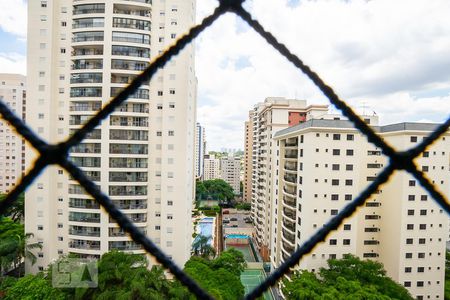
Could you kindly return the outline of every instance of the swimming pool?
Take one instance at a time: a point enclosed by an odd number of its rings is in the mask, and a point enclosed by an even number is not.
[[[201,219],[197,225],[197,227],[196,232],[200,235],[202,235],[208,237],[213,237],[213,229],[214,217],[205,217]],[[211,238],[208,243],[211,245],[213,244],[213,238]]]
[[[249,237],[248,235],[236,234],[228,234],[230,235],[226,235],[225,238],[232,239],[248,239]]]

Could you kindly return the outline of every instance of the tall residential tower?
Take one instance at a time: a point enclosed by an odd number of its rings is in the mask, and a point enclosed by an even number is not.
[[[21,177],[25,169],[25,143],[22,137],[19,136],[8,123],[2,120],[0,123],[0,193],[7,193],[14,189],[16,183]],[[16,74],[0,74],[0,100],[8,105],[15,114],[25,120],[26,90],[26,80],[25,76]]]
[[[206,152],[206,139],[205,128],[198,123],[196,124],[195,139],[195,174],[196,178],[201,178],[203,177],[204,169],[204,159]]]
[[[27,121],[40,136],[53,143],[61,141],[78,129],[113,97],[147,67],[152,59],[156,57],[195,23],[195,0],[168,0],[162,1],[140,0],[49,0],[45,1],[28,1],[28,51],[29,99],[27,107]],[[95,182],[130,219],[181,266],[189,258],[192,237],[191,210],[194,193],[194,150],[196,107],[196,80],[194,70],[194,45],[189,45],[163,68],[157,72],[150,83],[145,84],[117,110],[113,113],[79,145],[71,149],[70,159],[83,169],[88,177]],[[26,232],[33,233],[36,240],[42,242],[43,247],[34,266],[27,266],[27,271],[37,271],[62,254],[74,253],[82,257],[95,258],[105,252],[115,249],[144,253],[140,246],[134,243],[80,186],[59,167],[49,167],[26,193]],[[27,158],[30,163],[35,159],[35,153],[30,153]]]

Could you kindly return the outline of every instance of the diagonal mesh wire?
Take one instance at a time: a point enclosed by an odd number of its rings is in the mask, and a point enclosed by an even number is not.
[[[7,208],[12,205],[19,195],[24,192],[47,166],[56,164],[64,168],[108,213],[119,225],[126,232],[164,267],[170,271],[175,277],[200,299],[214,299],[175,264],[144,234],[136,228],[133,224],[91,180],[86,177],[82,170],[69,160],[68,155],[70,148],[82,142],[88,134],[139,88],[142,83],[151,79],[158,69],[163,68],[168,61],[190,43],[204,30],[216,21],[219,17],[227,12],[231,12],[236,14],[258,33],[283,56],[308,77],[320,90],[336,108],[340,110],[369,141],[381,149],[383,154],[389,157],[389,163],[371,184],[364,189],[356,198],[331,219],[307,241],[300,247],[277,269],[273,272],[257,287],[244,298],[247,299],[256,299],[272,286],[307,254],[311,252],[318,243],[324,241],[329,234],[340,226],[346,218],[350,217],[376,190],[386,183],[396,170],[405,170],[414,176],[420,184],[450,216],[450,205],[445,197],[416,166],[413,160],[424,151],[443,134],[450,128],[450,117],[417,146],[407,151],[401,152],[396,151],[384,141],[362,120],[355,113],[313,70],[281,43],[245,10],[241,4],[246,0],[219,0],[220,4],[211,15],[203,19],[200,24],[192,28],[173,45],[161,55],[152,61],[149,67],[80,129],[64,142],[56,145],[48,144],[37,135],[0,100],[0,113],[5,120],[9,122],[22,137],[26,140],[38,151],[39,155],[32,168],[0,204],[0,214],[4,213]]]

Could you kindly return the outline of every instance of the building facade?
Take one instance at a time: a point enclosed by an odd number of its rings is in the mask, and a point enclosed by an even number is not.
[[[240,166],[241,162],[240,158],[234,157],[222,157],[220,161],[221,177],[224,181],[228,183],[233,188],[234,194],[239,195],[240,193]]]
[[[150,61],[157,56],[195,23],[195,0],[168,0],[164,1],[132,0],[68,0],[50,1],[29,1],[28,6],[28,65],[30,100],[27,106],[27,122],[40,136],[53,143],[66,139],[73,131],[77,130],[148,66]],[[194,150],[196,107],[196,80],[194,70],[194,45],[189,45],[160,70],[118,109],[113,113],[80,144],[70,150],[70,159],[83,169],[87,176],[97,184],[127,216],[180,266],[189,258],[192,236],[191,208],[194,198]],[[42,243],[43,247],[34,266],[27,265],[27,272],[34,272],[47,267],[48,263],[63,254],[73,253],[80,257],[97,258],[103,253],[114,249],[143,253],[143,249],[131,240],[83,189],[76,181],[70,179],[64,170],[54,166],[48,168],[26,192],[26,232],[34,233],[34,239]],[[34,161],[36,153],[29,153],[26,161]]]
[[[245,139],[244,155],[243,160],[244,158],[243,191],[243,201],[251,204],[252,194],[252,186],[253,156],[253,110],[249,110],[249,120],[245,122],[245,132],[244,141]]]
[[[309,238],[375,179],[388,162],[379,149],[369,142],[348,120],[326,119],[312,119],[304,123],[278,132],[274,138],[279,146],[278,168],[272,171],[278,182],[274,190],[276,207],[272,225],[271,264],[276,267],[286,260],[295,249]],[[405,172],[396,172],[391,179],[366,201],[365,206],[361,208],[312,252],[303,258],[297,268],[315,271],[325,266],[329,258],[342,258],[343,254],[351,253],[363,259],[373,259],[383,263],[388,275],[408,289],[416,299],[444,299],[446,241],[448,217],[411,175]],[[450,130],[415,161],[419,167],[448,198],[450,192],[448,163],[450,158]],[[377,127],[376,117],[366,118],[381,137],[397,150],[406,150],[418,144],[436,128],[438,124],[412,123],[401,123]]]
[[[219,179],[221,178],[220,159],[216,158],[215,155],[211,154],[206,154],[204,157],[204,169],[203,180],[208,180]]]
[[[3,119],[0,123],[0,193],[8,193],[13,190],[16,184],[22,176],[25,170],[25,143],[21,136],[16,133]],[[0,100],[8,105],[16,115],[24,120],[26,116],[25,112],[26,98],[26,76],[15,74],[0,74]]]
[[[195,172],[196,178],[201,178],[203,177],[204,167],[204,159],[206,152],[206,137],[205,128],[198,123],[196,124],[195,143]]]
[[[252,114],[250,114],[253,132],[252,157],[252,198],[251,202],[252,206],[251,212],[255,227],[255,238],[258,249],[265,260],[269,259],[270,228],[273,203],[272,198],[273,184],[272,172],[276,158],[276,151],[271,150],[274,145],[272,139],[276,132],[287,127],[295,125],[313,116],[325,114],[328,110],[326,105],[317,105],[307,106],[306,100],[295,100],[271,97],[262,102],[255,105]]]

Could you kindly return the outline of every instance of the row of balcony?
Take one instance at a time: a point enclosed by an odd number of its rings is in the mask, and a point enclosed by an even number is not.
[[[69,234],[72,235],[82,236],[93,237],[100,237],[101,232],[101,228],[99,227],[76,226],[71,225],[70,224],[69,230]],[[122,228],[118,227],[112,227],[114,228],[109,228],[109,237],[122,237],[127,236],[127,234]],[[146,229],[141,227],[140,230],[141,231],[145,234],[146,234]],[[76,246],[74,245],[79,245],[79,243],[73,243],[72,245]],[[84,243],[82,243],[82,247],[84,247]]]
[[[147,209],[147,200],[136,200],[112,200],[116,207],[120,209],[130,210],[137,209]],[[69,198],[69,208],[90,209],[98,209],[101,207],[96,200],[90,199],[74,198]],[[100,219],[95,217],[94,219]]]
[[[94,250],[100,250],[100,241],[81,240],[75,239],[71,239],[69,243],[69,248],[79,249]],[[123,251],[132,250],[139,250],[143,249],[142,246],[133,241],[110,241],[109,244],[109,250],[119,250]]]

